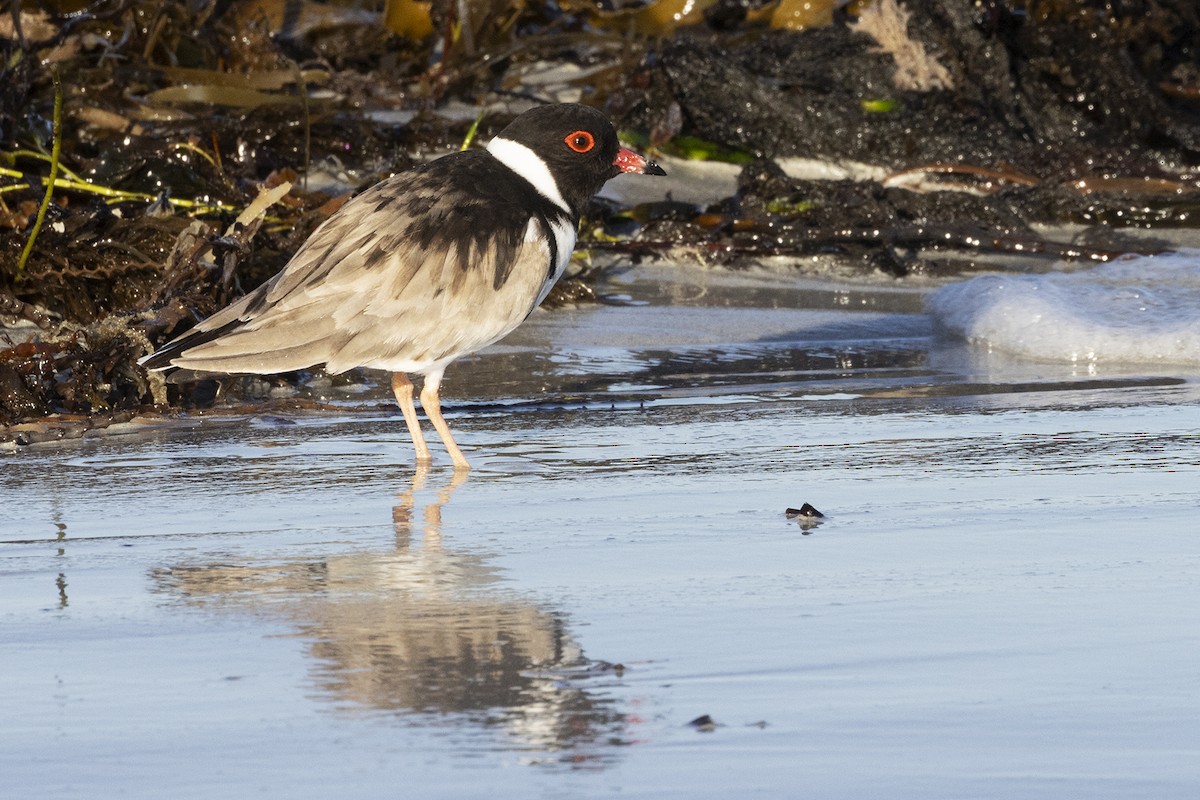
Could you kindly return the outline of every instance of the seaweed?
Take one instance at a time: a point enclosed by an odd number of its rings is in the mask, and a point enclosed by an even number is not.
[[[149,349],[269,277],[349,194],[430,154],[460,145],[474,124],[481,139],[495,133],[511,115],[480,108],[573,98],[600,106],[641,143],[661,152],[743,165],[739,192],[704,207],[665,201],[632,210],[594,202],[580,244],[636,257],[670,252],[736,266],[767,257],[831,254],[861,268],[893,275],[960,269],[977,255],[1042,253],[1047,258],[1104,259],[1123,249],[1154,250],[1163,240],[1121,235],[1121,228],[1193,228],[1200,203],[1200,10],[1191,0],[917,0],[810,4],[803,19],[786,3],[738,0],[681,4],[668,0],[610,8],[567,0],[538,4],[500,0],[387,3],[383,14],[357,6],[284,0],[213,0],[201,3],[98,0],[84,4],[11,4],[0,18],[0,314],[15,325],[0,335],[0,421],[7,425],[56,414],[95,421],[194,401],[194,393],[159,385],[134,362]],[[869,165],[873,172],[854,181],[791,179],[775,167],[788,157]],[[263,187],[294,183],[252,237],[230,228]],[[1081,241],[1048,241],[1039,230],[1063,222],[1091,226]],[[587,269],[550,302],[587,302]]]

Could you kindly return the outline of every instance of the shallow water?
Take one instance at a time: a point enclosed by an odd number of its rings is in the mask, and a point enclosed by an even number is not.
[[[1038,363],[937,338],[922,305],[928,287],[645,267],[611,274],[606,305],[537,315],[511,339],[452,368],[444,389],[450,420],[476,469],[457,481],[437,447],[432,471],[416,473],[398,412],[370,409],[385,393],[327,390],[347,412],[212,418],[127,426],[131,432],[4,453],[0,529],[0,794],[7,796],[576,797],[1194,797],[1200,784],[1200,631],[1193,618],[1200,599],[1200,384],[1188,366]],[[783,513],[808,501],[828,516],[807,528]],[[687,723],[705,714],[717,724],[709,731]]]

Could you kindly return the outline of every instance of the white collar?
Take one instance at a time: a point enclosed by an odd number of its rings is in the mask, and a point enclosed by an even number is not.
[[[515,141],[497,136],[491,140],[486,149],[502,163],[534,186],[538,193],[568,214],[573,213],[562,196],[557,185],[544,160],[529,148]]]

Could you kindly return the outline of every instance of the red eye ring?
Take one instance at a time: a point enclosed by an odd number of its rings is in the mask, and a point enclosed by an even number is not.
[[[573,151],[580,154],[589,152],[595,147],[595,138],[590,132],[583,130],[578,130],[571,133],[565,137],[564,141],[569,148]]]

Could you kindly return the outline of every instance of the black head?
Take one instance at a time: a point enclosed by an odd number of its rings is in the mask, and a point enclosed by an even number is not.
[[[578,215],[591,197],[601,189],[606,181],[622,172],[664,174],[660,168],[638,155],[620,147],[615,129],[603,114],[588,106],[577,104],[555,104],[535,108],[523,113],[500,133],[495,139],[514,142],[527,148],[542,161],[556,184],[558,192],[574,214]],[[531,172],[537,167],[520,163],[520,159],[501,156],[495,141],[488,149],[525,178],[538,185]],[[540,185],[538,190],[546,193]]]

